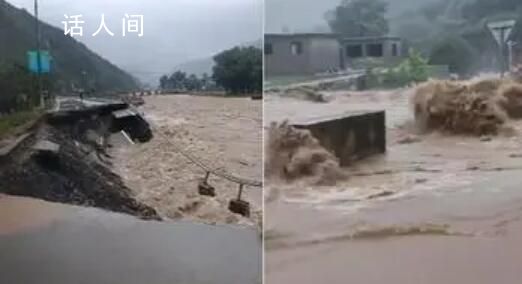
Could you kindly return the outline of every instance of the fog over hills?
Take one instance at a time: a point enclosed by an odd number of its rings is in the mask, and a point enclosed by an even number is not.
[[[214,64],[213,56],[206,57],[188,61],[183,63],[176,66],[172,71],[182,71],[189,74],[195,74],[200,76],[205,73],[209,75],[212,74],[212,68]],[[257,41],[240,44],[242,46],[254,46],[258,48],[262,48],[262,39],[257,40]]]
[[[265,27],[267,32],[274,33],[280,33],[285,29],[291,32],[312,32],[317,31],[326,32],[329,30],[324,17],[327,11],[334,9],[342,0],[323,0],[319,1],[315,0],[265,0],[266,6],[266,18]],[[415,10],[427,4],[439,1],[437,0],[386,0],[389,4],[389,18],[393,18],[409,10]]]
[[[202,58],[208,58],[216,53],[242,43],[255,41],[262,37],[262,0],[146,0],[97,0],[83,1],[48,0],[40,2],[40,15],[43,20],[63,30],[64,14],[71,15],[83,14],[85,35],[77,40],[145,82],[155,84],[161,75],[169,72],[177,65]],[[134,35],[121,36],[121,21],[126,13],[131,14],[140,14],[144,16],[144,36],[140,38]],[[105,14],[107,26],[116,36],[103,35],[91,36],[101,23],[101,14]],[[13,4],[33,12],[33,0],[8,0]]]
[[[40,30],[42,47],[51,51],[53,62],[52,74],[55,78],[56,88],[60,90],[70,89],[72,85],[83,85],[87,83],[96,89],[102,91],[116,91],[131,90],[137,88],[137,83],[134,78],[88,48],[80,42],[69,36],[64,35],[62,30],[41,22]],[[35,50],[35,18],[25,10],[16,8],[4,0],[0,0],[0,67],[8,68],[15,65],[26,66],[26,55],[28,51]]]

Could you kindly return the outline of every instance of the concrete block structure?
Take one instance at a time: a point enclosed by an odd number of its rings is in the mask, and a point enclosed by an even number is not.
[[[373,112],[360,111],[358,112],[352,112],[331,116],[320,117],[292,123],[292,126],[299,129],[308,129],[314,137],[319,140],[322,146],[339,158],[341,166],[349,166],[352,162],[372,155],[386,153],[386,142],[385,111],[371,111]]]

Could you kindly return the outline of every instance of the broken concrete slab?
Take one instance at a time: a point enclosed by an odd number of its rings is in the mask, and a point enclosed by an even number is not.
[[[47,153],[58,154],[61,146],[48,140],[39,140],[33,145],[32,149],[38,152],[43,152]]]
[[[358,111],[356,112],[350,112],[328,116],[317,117],[301,121],[296,121],[292,122],[292,126],[298,129],[306,129],[310,131],[315,138],[319,140],[320,144],[339,158],[341,166],[348,166],[355,160],[361,159],[372,155],[386,153],[386,136],[385,115],[385,111]]]
[[[113,112],[112,115],[115,119],[120,119],[125,117],[129,117],[138,115],[140,114],[131,109],[124,109],[122,110],[118,110]]]

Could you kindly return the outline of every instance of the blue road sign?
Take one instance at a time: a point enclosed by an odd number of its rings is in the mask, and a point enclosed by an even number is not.
[[[49,73],[51,68],[51,57],[48,51],[40,51],[40,73]],[[27,53],[28,59],[28,67],[30,71],[34,73],[38,73],[38,53],[35,51],[30,51]]]

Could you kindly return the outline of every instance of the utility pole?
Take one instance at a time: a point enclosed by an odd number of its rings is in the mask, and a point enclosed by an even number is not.
[[[42,82],[41,75],[42,71],[41,60],[41,54],[40,47],[41,49],[40,27],[38,9],[38,0],[34,0],[35,25],[36,39],[37,64],[37,89],[41,107],[45,107],[45,103],[43,95],[42,86]]]
[[[504,77],[505,74],[508,69],[506,62],[506,57],[505,52],[506,48],[506,44],[505,40],[506,36],[506,31],[512,28],[510,27],[502,27],[497,29],[500,33],[500,37],[502,40],[500,44],[501,67],[501,77]]]

